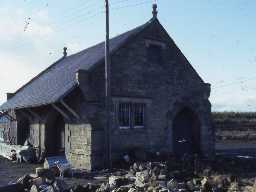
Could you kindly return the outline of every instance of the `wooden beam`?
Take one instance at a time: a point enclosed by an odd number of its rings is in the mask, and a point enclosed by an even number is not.
[[[51,104],[53,108],[57,111],[66,119],[70,120],[69,116],[55,104]]]
[[[65,100],[61,100],[61,104],[71,113],[79,120],[80,118],[80,116],[69,106],[63,101]]]
[[[41,120],[41,117],[36,113],[30,109],[27,109],[28,112],[35,118]]]
[[[15,118],[8,114],[8,112],[6,112],[2,111],[1,114],[1,115],[6,116],[9,120],[13,121],[17,120]]]

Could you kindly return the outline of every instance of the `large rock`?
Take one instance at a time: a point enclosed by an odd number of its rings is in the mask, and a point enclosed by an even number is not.
[[[169,189],[171,191],[176,191],[178,188],[178,183],[175,179],[171,179],[168,183],[167,181],[167,189]]]
[[[201,186],[202,184],[201,188],[201,192],[207,192],[212,191],[212,186],[209,181],[209,179],[205,177],[201,182]]]
[[[158,191],[161,192],[169,192],[168,189],[164,188],[162,188]]]
[[[36,185],[32,185],[31,190],[30,188],[30,192],[39,192],[39,190],[37,186]]]
[[[104,184],[104,183],[95,191],[98,192],[109,192],[110,191],[110,187],[109,184]]]
[[[129,171],[125,176],[125,178],[129,180],[130,182],[134,182],[136,179],[136,178],[133,173],[132,175]]]
[[[139,171],[139,165],[135,162],[131,168],[132,170],[136,172]]]
[[[127,192],[133,187],[129,185],[125,185],[127,186],[122,186],[116,189],[112,190],[112,192]]]
[[[162,188],[166,188],[167,186],[167,182],[165,181],[158,180],[160,181],[156,181],[157,185]]]
[[[157,177],[160,173],[160,168],[158,166],[154,166],[152,170],[152,171]]]
[[[158,180],[165,181],[167,179],[166,175],[158,175],[157,179],[158,177]]]
[[[193,181],[192,179],[191,181],[187,181],[186,185],[189,191],[199,191],[199,187],[197,187]]]
[[[46,184],[46,182],[45,178],[39,177],[32,180],[33,185],[39,186],[38,187]]]
[[[25,175],[23,176],[16,181],[16,183],[21,184],[22,184],[25,189],[30,189],[32,185],[32,182],[33,178],[29,175]]]
[[[138,191],[134,188],[131,188],[127,191],[130,192],[136,192]]]
[[[54,185],[52,185],[55,191],[60,192],[64,192],[69,190],[69,186],[62,180],[60,179],[56,179],[53,184]]]
[[[228,187],[228,192],[236,192],[240,191],[239,186],[237,182],[232,182],[230,185],[229,189]]]
[[[148,182],[149,178],[150,178],[149,173],[149,171],[147,170],[143,170],[145,171],[137,172],[136,175],[136,180],[138,180],[144,183]]]
[[[141,172],[137,172],[136,175],[135,186],[138,188],[144,188],[148,182],[150,177],[149,175],[149,171],[147,170],[145,170]]]
[[[110,176],[109,179],[109,183],[108,181],[110,188],[110,189],[114,189],[119,187],[125,185],[129,184],[129,180],[127,178],[118,176]]]
[[[46,187],[43,191],[44,192],[58,192],[60,191],[56,191],[53,186],[50,185]]]

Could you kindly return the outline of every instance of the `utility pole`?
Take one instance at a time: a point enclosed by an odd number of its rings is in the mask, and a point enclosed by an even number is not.
[[[109,42],[109,4],[108,0],[105,0],[106,20],[106,31],[105,50],[105,102],[106,116],[105,135],[105,165],[111,169],[112,167],[111,148],[111,138],[110,140],[111,132],[110,134],[111,126],[111,118],[112,120],[111,111],[111,85],[110,78],[111,76],[110,63]]]

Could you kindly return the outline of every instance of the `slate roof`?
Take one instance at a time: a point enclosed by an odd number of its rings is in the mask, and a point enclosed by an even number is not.
[[[98,44],[75,54],[62,58],[53,64],[30,81],[18,90],[17,90],[12,98],[0,106],[0,110],[4,111],[10,109],[18,109],[23,108],[36,107],[49,104],[54,103],[61,99],[71,91],[77,86],[77,82],[75,77],[75,73],[80,69],[87,70],[102,60],[103,61],[105,53],[105,44],[106,43],[102,42]],[[125,43],[131,37],[137,34],[141,31],[153,21],[151,19],[150,21],[132,30],[122,34],[110,40],[110,52],[111,54]]]

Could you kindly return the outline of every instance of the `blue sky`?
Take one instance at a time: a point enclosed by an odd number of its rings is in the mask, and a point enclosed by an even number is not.
[[[212,84],[211,102],[215,111],[256,111],[256,38],[255,13],[256,1],[242,0],[231,0],[227,1],[221,0],[158,0],[159,20],[163,25],[188,59],[205,81]],[[4,101],[6,92],[13,92],[57,59],[62,56],[62,47],[67,46],[70,54],[90,46],[104,39],[104,0],[74,0],[70,1],[64,0],[0,0],[1,4],[0,11],[0,64],[1,68],[0,75],[0,104]],[[111,10],[111,37],[144,23],[152,17],[151,0],[110,0]]]

